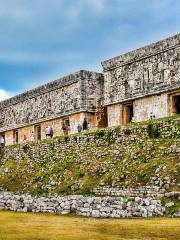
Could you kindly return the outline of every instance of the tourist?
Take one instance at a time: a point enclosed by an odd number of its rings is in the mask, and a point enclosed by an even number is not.
[[[88,130],[92,129],[91,128],[91,125],[89,121],[88,123]]]
[[[30,141],[34,141],[34,132],[33,130],[30,134]]]
[[[47,126],[45,130],[46,138],[50,138],[51,136],[51,127],[49,125],[48,128]]]
[[[71,129],[69,124],[67,127],[67,134],[70,134]]]
[[[54,132],[53,134],[53,130],[51,126],[50,129],[50,136],[52,139]]]
[[[80,123],[79,123],[77,127],[78,133],[81,133],[82,129],[82,127]]]
[[[62,131],[65,136],[66,134],[66,127],[64,122],[63,121],[61,128]]]
[[[26,143],[27,139],[26,135],[23,135],[23,143]]]
[[[83,131],[87,130],[88,128],[88,123],[86,119],[87,118],[84,118],[83,125]]]
[[[155,119],[156,118],[155,113],[154,115],[152,111],[150,114],[150,120]]]
[[[3,147],[5,146],[5,138],[2,136],[0,136],[0,146]]]
[[[153,118],[153,112],[150,112],[150,120],[154,119]]]

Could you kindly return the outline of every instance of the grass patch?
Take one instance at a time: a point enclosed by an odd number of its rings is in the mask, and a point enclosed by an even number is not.
[[[179,219],[153,218],[155,219],[98,219],[69,216],[60,216],[44,214],[21,213],[9,212],[0,212],[0,239],[5,240],[68,240],[72,240],[76,239],[81,240],[129,240],[133,239],[136,240],[143,240],[147,239],[156,240],[179,240],[180,230]]]

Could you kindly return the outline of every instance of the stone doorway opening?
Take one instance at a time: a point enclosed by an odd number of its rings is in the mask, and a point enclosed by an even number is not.
[[[174,99],[174,109],[176,114],[180,114],[180,95],[175,96],[173,97]]]
[[[70,131],[70,121],[69,117],[65,117],[67,118],[63,118],[62,123],[62,127],[63,125],[62,130],[64,135],[68,135]]]
[[[124,125],[130,123],[133,119],[134,111],[133,106],[133,102],[129,102],[124,104],[123,103],[122,108],[121,121],[122,125]]]
[[[2,133],[0,135],[0,146],[5,146],[5,135],[6,134]]]
[[[35,125],[35,129],[34,127],[35,131],[35,140],[37,141],[41,141],[41,126],[39,125]]]
[[[168,102],[169,104],[169,114],[180,114],[180,92],[176,92],[178,93],[174,93],[170,95],[169,96]]]
[[[64,118],[63,121],[66,127],[68,128],[70,126],[70,122],[69,118]]]
[[[14,130],[13,133],[13,140],[14,144],[18,144],[19,142],[19,134],[18,130]]]

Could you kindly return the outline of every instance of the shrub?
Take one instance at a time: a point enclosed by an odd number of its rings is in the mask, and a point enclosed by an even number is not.
[[[103,180],[104,184],[110,186],[112,186],[113,180],[113,176],[110,174],[108,174],[108,176],[107,174]]]
[[[59,138],[59,142],[62,143],[66,142],[70,139],[68,138],[70,137],[62,135],[57,138]]]
[[[147,131],[149,138],[158,138],[160,136],[159,129],[159,125],[154,126],[152,122],[153,121],[149,121],[147,127]]]
[[[27,153],[29,150],[29,145],[27,144],[23,145],[22,147],[25,153]]]
[[[126,135],[130,135],[131,131],[129,128],[125,128],[127,129],[124,129],[124,134]]]
[[[85,174],[83,170],[78,170],[80,171],[77,171],[75,175],[77,180],[83,177],[84,177]]]
[[[116,134],[119,134],[121,129],[121,127],[120,126],[116,126],[115,129],[114,129]]]
[[[112,130],[108,130],[106,133],[106,141],[110,144],[111,144],[115,143],[115,139],[113,135],[113,131]]]
[[[102,129],[97,128],[94,133],[95,140],[102,138],[104,135],[104,130]]]

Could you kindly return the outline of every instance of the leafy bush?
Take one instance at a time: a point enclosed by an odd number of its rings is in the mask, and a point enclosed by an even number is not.
[[[160,136],[159,129],[159,125],[154,126],[152,122],[153,121],[149,121],[147,127],[147,131],[149,138],[154,138],[152,139],[157,138]]]
[[[77,180],[83,177],[84,177],[85,174],[83,170],[78,170],[75,175],[75,176]]]
[[[102,129],[97,128],[94,133],[95,140],[102,138],[104,135],[104,130]]]
[[[105,185],[112,186],[113,181],[113,177],[112,174],[107,174],[109,175],[106,175],[104,179],[103,180],[103,181]]]
[[[115,139],[113,135],[113,131],[112,130],[108,130],[106,133],[106,141],[110,144],[111,144],[115,143]]]
[[[114,129],[116,134],[120,134],[119,133],[121,129],[121,127],[120,126],[116,126],[115,129]]]
[[[129,128],[125,128],[127,129],[124,129],[124,134],[126,135],[130,135],[131,131]]]

